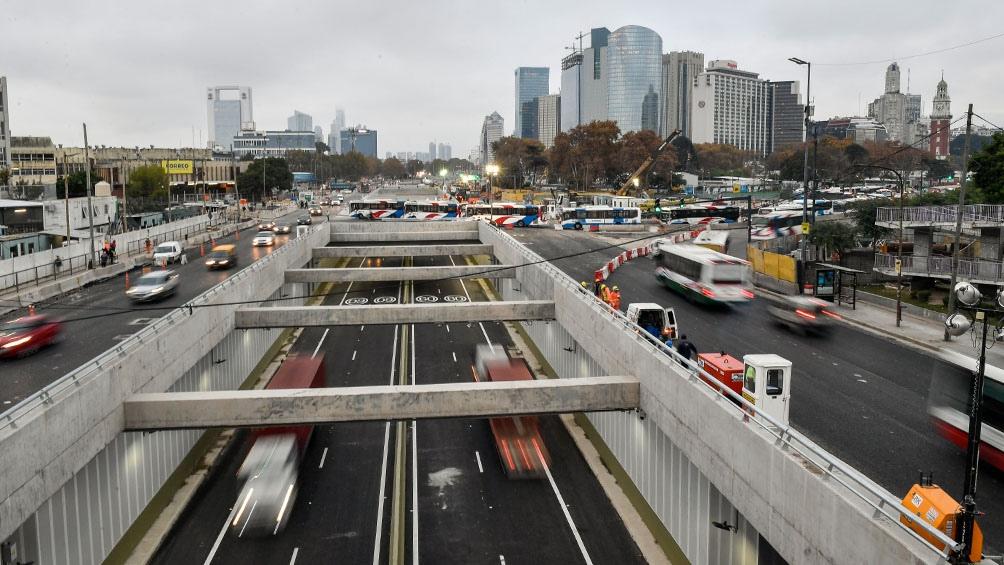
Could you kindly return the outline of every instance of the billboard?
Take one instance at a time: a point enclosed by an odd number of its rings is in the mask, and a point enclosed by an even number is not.
[[[193,166],[193,161],[189,160],[162,160],[161,165],[165,172],[170,175],[175,174],[193,174],[194,169]]]

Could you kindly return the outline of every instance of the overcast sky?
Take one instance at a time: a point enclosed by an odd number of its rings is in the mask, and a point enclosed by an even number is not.
[[[883,92],[885,64],[825,65],[902,58],[1002,33],[1004,2],[993,0],[953,3],[942,0],[748,1],[549,1],[241,2],[231,0],[151,2],[98,0],[30,2],[4,0],[0,38],[0,75],[7,75],[12,135],[50,136],[58,144],[82,146],[81,122],[87,122],[92,145],[186,147],[207,137],[205,87],[217,84],[251,85],[258,129],[283,129],[294,108],[312,115],[327,134],[336,106],[345,108],[348,123],[379,129],[379,157],[387,151],[425,151],[430,140],[452,143],[454,156],[465,157],[477,141],[483,116],[497,110],[505,119],[507,134],[514,128],[513,71],[516,66],[550,66],[552,92],[558,92],[561,59],[579,31],[632,24],[648,26],[663,36],[663,50],[697,50],[712,59],[736,59],[740,67],[772,80],[804,79],[804,70],[785,60],[793,55],[813,62],[812,92],[818,118],[867,112],[867,103]],[[958,118],[971,101],[975,112],[1004,125],[1004,37],[976,45],[901,61],[904,91],[909,68],[911,92],[923,95],[923,113],[928,114],[942,68],[949,86],[953,113]]]

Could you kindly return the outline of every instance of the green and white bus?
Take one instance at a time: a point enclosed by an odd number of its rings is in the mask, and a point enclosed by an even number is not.
[[[745,303],[754,297],[751,287],[749,262],[691,243],[676,244],[666,241],[660,241],[656,247],[655,259],[657,264],[655,275],[659,282],[690,300],[707,304],[728,304]]]

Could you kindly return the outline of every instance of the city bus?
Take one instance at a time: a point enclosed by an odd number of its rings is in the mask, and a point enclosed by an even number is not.
[[[482,203],[464,205],[463,216],[472,218],[488,220],[492,223],[499,226],[511,225],[518,227],[524,227],[532,225],[540,220],[541,210],[540,206],[533,204],[525,204],[505,202],[498,202],[490,205]]]
[[[740,219],[741,211],[739,207],[731,206],[718,206],[711,204],[693,204],[669,209],[669,224],[700,225],[714,223],[735,223]]]
[[[349,210],[349,217],[356,219],[377,220],[401,218],[405,212],[405,201],[381,200],[358,200],[350,203]]]
[[[422,220],[431,221],[456,219],[459,214],[458,203],[451,201],[410,201],[405,203],[404,213],[401,219],[410,220]]]
[[[938,433],[963,451],[967,450],[970,404],[969,400],[972,372],[961,367],[932,375],[930,393],[928,403],[928,412]],[[988,366],[985,373],[983,393],[980,457],[983,462],[988,463],[1000,471],[1004,471],[1004,371],[992,366]]]
[[[691,243],[674,244],[664,239],[657,243],[655,258],[658,263],[654,274],[660,283],[690,300],[706,304],[726,304],[745,303],[754,297],[751,288],[749,263],[744,260],[734,257]]]
[[[598,225],[641,224],[641,209],[637,207],[615,207],[600,205],[589,205],[573,208],[561,209],[561,229],[571,229],[582,230],[583,226]]]
[[[801,228],[803,216],[800,211],[778,211],[767,213],[758,213],[751,216],[752,229],[751,240],[768,240],[791,235],[799,235],[803,232]]]

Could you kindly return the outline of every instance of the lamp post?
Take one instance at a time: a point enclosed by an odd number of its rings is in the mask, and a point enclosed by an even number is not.
[[[500,172],[500,167],[496,164],[489,164],[484,168],[489,177],[488,190],[488,199],[490,224],[494,225],[492,202],[492,177],[496,175]]]
[[[900,328],[902,317],[902,265],[904,238],[904,228],[903,224],[904,208],[904,200],[905,182],[900,172],[892,168],[879,165],[866,164],[868,165],[858,165],[859,168],[873,168],[883,170],[895,174],[898,180],[899,186],[899,216],[897,256],[896,264],[897,282],[896,305],[896,326]]]
[[[96,261],[96,252],[94,244],[93,209],[92,202],[92,189],[90,175],[90,168],[89,149],[87,135],[86,122],[83,126],[85,161],[85,179],[87,191],[87,201],[89,225],[90,259],[88,267],[92,269]]]
[[[998,290],[996,296],[996,305],[992,307],[981,306],[982,295],[975,286],[967,282],[958,282],[952,290],[959,310],[972,313],[975,322],[982,322],[978,369],[972,378],[968,398],[970,408],[966,456],[966,467],[964,479],[961,518],[959,522],[959,541],[965,546],[957,562],[970,563],[968,557],[972,551],[974,524],[977,508],[975,497],[977,481],[982,425],[982,406],[986,364],[987,337],[990,324],[989,315],[996,315],[1000,321],[1004,319],[1004,288]],[[945,332],[956,338],[976,328],[968,317],[956,311],[945,320]],[[1002,329],[998,320],[997,332]]]
[[[803,163],[803,214],[802,223],[804,228],[808,223],[808,211],[807,200],[809,192],[809,152],[807,140],[807,136],[810,123],[811,109],[810,103],[811,81],[811,63],[795,57],[790,57],[788,60],[798,65],[803,65],[807,66],[807,76],[806,103],[804,109],[804,120],[803,143],[804,148]],[[806,276],[806,233],[802,233],[800,244],[801,268],[802,273],[803,289]]]

